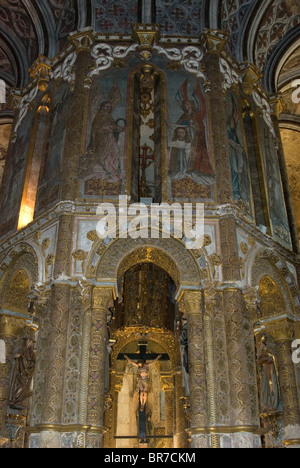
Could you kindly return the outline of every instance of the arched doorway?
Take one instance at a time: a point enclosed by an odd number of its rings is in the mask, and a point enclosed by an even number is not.
[[[176,286],[171,276],[163,269],[153,263],[142,262],[130,267],[119,280],[120,298],[116,301],[113,313],[111,340],[113,346],[110,361],[110,386],[111,408],[106,417],[110,430],[106,435],[104,445],[108,447],[125,448],[147,447],[152,448],[163,447],[167,448],[185,446],[184,419],[182,400],[184,396],[180,351],[180,344],[178,323],[181,317],[175,299]]]

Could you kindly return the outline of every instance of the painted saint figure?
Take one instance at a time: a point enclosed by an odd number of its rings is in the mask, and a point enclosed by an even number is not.
[[[108,99],[102,102],[93,122],[91,131],[90,142],[85,155],[81,159],[81,175],[87,180],[93,178],[104,179],[111,183],[118,182],[122,179],[122,166],[121,161],[123,156],[119,144],[119,135],[125,130],[124,126],[118,125],[119,121],[115,120],[112,114],[117,103],[122,99],[119,87],[115,82]]]
[[[138,372],[139,376],[138,381],[136,392],[139,392],[140,396],[140,406],[141,404],[140,410],[143,412],[148,399],[148,394],[150,385],[149,372],[149,368],[155,364],[163,356],[160,355],[153,361],[147,364],[146,362],[141,360],[136,363],[129,358],[126,354],[125,357],[129,363],[138,368]]]
[[[213,185],[215,181],[215,175],[208,153],[206,120],[206,106],[204,97],[203,97],[199,82],[197,82],[193,95],[193,99],[189,99],[188,90],[189,80],[186,80],[180,88],[176,96],[177,101],[179,102],[183,113],[177,121],[175,125],[171,125],[169,129],[171,133],[170,152],[170,168],[169,175],[172,180],[182,180],[186,178],[191,178],[194,182],[205,185]]]
[[[230,112],[228,109],[229,114],[227,124],[227,131],[230,148],[230,160],[232,180],[234,200],[238,201],[241,200],[245,203],[250,203],[251,196],[248,161],[246,153],[239,136],[240,117],[238,109],[233,97],[231,97],[231,103],[227,105],[231,108]]]

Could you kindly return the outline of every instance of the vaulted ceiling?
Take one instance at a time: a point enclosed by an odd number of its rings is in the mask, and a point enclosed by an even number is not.
[[[278,91],[282,95],[284,108],[280,118],[284,142],[288,149],[286,153],[287,164],[291,174],[291,186],[297,212],[299,205],[299,231],[300,226],[300,165],[298,156],[300,140],[300,105],[292,101],[293,84],[300,76],[300,0],[156,0],[156,21],[161,27],[162,35],[185,35],[199,36],[204,28],[219,29],[225,31],[229,36],[228,48],[239,62],[247,61],[253,63],[264,72],[264,84],[270,95]],[[1,0],[0,11],[0,79],[4,79],[8,86],[22,88],[29,80],[28,67],[42,54],[50,58],[54,58],[65,45],[69,34],[73,31],[90,25],[100,33],[107,34],[111,33],[130,34],[132,23],[138,22],[139,9],[138,0]]]
[[[298,0],[156,0],[156,21],[161,25],[162,33],[166,35],[179,34],[199,35],[204,28],[221,29],[230,35],[229,48],[239,61],[246,60],[265,70],[265,83],[271,92],[276,90],[275,80],[278,66],[282,57],[300,35],[300,4]],[[53,58],[63,47],[70,32],[90,25],[102,33],[117,32],[124,33],[130,31],[132,22],[138,21],[138,0],[1,0],[0,13],[0,76],[14,86],[24,86],[28,78],[27,69],[40,54]]]

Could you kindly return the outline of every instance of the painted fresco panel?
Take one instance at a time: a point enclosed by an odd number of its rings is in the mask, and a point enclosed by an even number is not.
[[[266,125],[261,120],[260,125],[260,130],[265,176],[271,221],[274,237],[290,246],[291,242],[289,226],[285,202],[280,171],[277,155],[277,150],[276,150],[273,137]]]
[[[50,131],[44,157],[43,165],[41,169],[41,175],[37,199],[36,213],[41,213],[43,210],[52,206],[59,200],[59,192],[61,181],[62,160],[66,134],[66,126],[68,118],[68,111],[69,86],[65,84],[54,92],[53,102],[51,110],[51,116]]]
[[[245,148],[244,129],[243,129],[241,113],[238,101],[232,93],[228,93],[226,100],[227,120],[227,131],[230,150],[230,162],[233,191],[233,196],[236,201],[242,201],[247,209],[248,214],[253,216],[251,187],[249,165],[248,159]]]
[[[174,73],[167,72],[167,99],[168,107],[167,112],[168,132],[168,179],[170,199],[175,199],[180,201],[189,200],[214,200],[215,173],[213,165],[211,150],[209,122],[206,99],[203,87],[199,80],[182,72]]]
[[[5,184],[5,191],[0,209],[1,215],[1,235],[13,229],[19,213],[26,165],[29,144],[32,126],[33,125],[34,109],[28,113],[18,131],[18,136],[13,148],[12,153],[7,163],[9,166],[9,170]]]
[[[90,94],[89,111],[86,134],[86,149],[80,160],[80,197],[97,198],[104,196],[117,197],[125,191],[126,148],[127,122],[127,99],[128,77],[129,70],[125,69],[121,71],[113,69],[102,76],[95,78]]]

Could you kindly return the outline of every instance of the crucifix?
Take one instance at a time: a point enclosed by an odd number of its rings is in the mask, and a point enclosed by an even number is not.
[[[146,24],[155,24],[156,14],[156,0],[138,0],[138,8],[139,14],[138,12],[139,23]]]
[[[147,341],[139,341],[139,353],[132,353],[127,355],[122,353],[119,353],[118,360],[125,360],[125,359],[133,365],[138,368],[139,375],[137,391],[139,392],[139,436],[140,440],[144,441],[147,439],[146,428],[147,424],[146,423],[146,407],[148,395],[149,385],[149,368],[159,360],[166,361],[170,359],[168,354],[163,354],[147,353]]]

